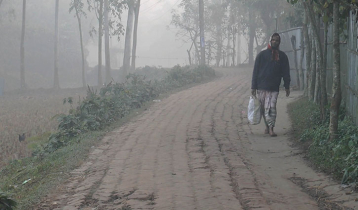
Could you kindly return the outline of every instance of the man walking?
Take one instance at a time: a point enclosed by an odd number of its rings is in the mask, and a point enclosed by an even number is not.
[[[283,52],[279,50],[279,47],[281,39],[279,33],[275,33],[271,36],[270,43],[267,49],[262,51],[258,54],[256,58],[253,72],[252,81],[251,91],[252,95],[256,97],[257,93],[261,106],[261,112],[266,126],[265,133],[273,137],[277,136],[274,130],[276,119],[276,105],[279,92],[279,87],[281,83],[281,79],[283,78],[287,98],[290,94],[290,70],[289,63],[287,55]]]

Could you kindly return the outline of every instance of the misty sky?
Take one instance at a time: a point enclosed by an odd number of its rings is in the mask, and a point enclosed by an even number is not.
[[[138,31],[137,60],[137,68],[145,65],[154,66],[172,67],[177,64],[184,65],[188,64],[187,54],[186,50],[191,46],[176,38],[177,29],[170,25],[171,19],[171,11],[178,8],[180,0],[142,0],[140,12]],[[89,44],[88,49],[90,53],[88,60],[89,65],[93,66],[97,65],[97,48],[96,44]],[[113,47],[120,48],[124,48],[124,35],[119,44],[116,38],[112,38],[111,43]],[[112,68],[122,65],[123,54],[120,54],[119,59],[112,55],[113,62],[118,63]],[[126,26],[126,11],[123,15],[123,25]],[[113,61],[117,59],[117,62]]]

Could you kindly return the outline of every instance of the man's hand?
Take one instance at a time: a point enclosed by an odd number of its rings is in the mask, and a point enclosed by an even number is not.
[[[256,89],[252,89],[251,92],[252,96],[256,97]]]
[[[290,93],[290,89],[285,89],[286,93],[286,97],[289,97]]]

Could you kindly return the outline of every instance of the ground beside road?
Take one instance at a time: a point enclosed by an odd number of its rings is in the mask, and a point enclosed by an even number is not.
[[[349,194],[327,176],[308,167],[299,150],[292,147],[289,140],[291,127],[287,112],[287,104],[300,96],[301,92],[293,92],[288,99],[281,92],[278,102],[278,116],[276,130],[278,137],[273,138],[264,133],[264,124],[253,126],[247,123],[247,107],[250,91],[251,69],[222,69],[218,70],[224,76],[213,81],[174,94],[156,103],[137,118],[107,135],[99,146],[93,149],[88,159],[77,169],[73,171],[70,179],[53,194],[49,195],[38,209],[176,209],[185,210],[198,209],[202,210],[241,209],[303,210],[328,209],[337,209],[342,206],[358,209],[354,194]]]

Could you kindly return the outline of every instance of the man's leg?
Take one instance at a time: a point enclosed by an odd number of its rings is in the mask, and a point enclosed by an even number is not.
[[[263,91],[259,90],[257,94],[258,94],[258,98],[260,102],[261,107],[260,111],[261,109],[261,115],[263,118],[266,128],[264,134],[269,134],[269,126],[266,119],[265,114],[266,110],[265,107],[266,91]]]
[[[274,137],[278,135],[274,132],[274,129],[276,120],[277,112],[276,107],[278,95],[278,92],[269,92],[267,95],[266,100],[268,100],[265,104],[265,116],[269,129],[268,128],[270,136]]]

